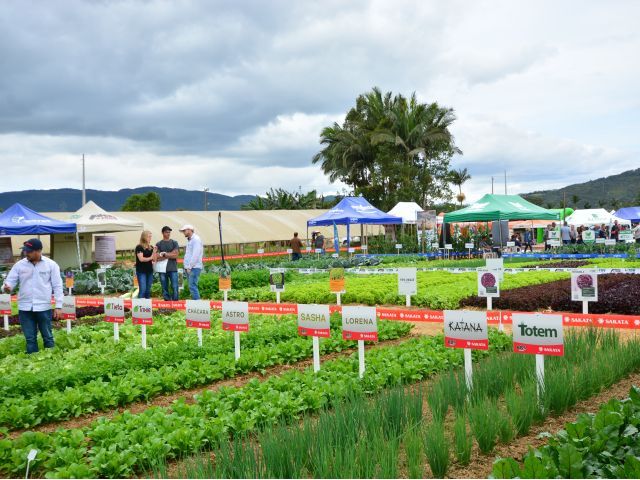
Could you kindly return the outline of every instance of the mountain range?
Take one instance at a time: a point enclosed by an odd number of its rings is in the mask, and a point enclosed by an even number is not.
[[[640,205],[640,168],[614,175],[600,178],[586,182],[573,184],[556,190],[542,190],[520,195],[530,201],[546,208],[562,208],[565,201],[567,207],[575,208],[604,208],[608,210],[616,210],[623,207]]]
[[[204,203],[205,195],[203,191],[147,186],[131,189],[123,189],[116,191],[86,190],[86,201],[92,200],[106,211],[119,211],[128,197],[134,194],[140,194],[152,191],[158,193],[161,199],[161,209],[165,211],[186,210],[200,211],[204,209]],[[46,211],[74,212],[82,206],[82,192],[78,189],[53,189],[51,190],[30,190],[7,192],[0,193],[0,209],[4,210],[16,202],[20,203],[36,211]],[[241,206],[252,200],[256,196],[248,195],[229,196],[211,192],[206,192],[207,210],[240,210]]]

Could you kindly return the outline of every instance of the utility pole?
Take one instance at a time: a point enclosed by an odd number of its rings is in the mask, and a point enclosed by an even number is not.
[[[504,170],[504,194],[507,195],[507,177],[506,170]]]
[[[85,180],[85,156],[83,153],[82,158],[82,205],[83,207],[86,203],[86,199]]]
[[[207,211],[207,193],[209,190],[208,186],[207,188],[206,186],[204,189],[204,211]]]
[[[491,194],[494,194],[494,178],[492,175],[491,180]]]

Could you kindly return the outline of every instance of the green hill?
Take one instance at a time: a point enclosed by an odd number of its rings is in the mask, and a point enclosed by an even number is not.
[[[623,207],[640,205],[640,169],[630,170],[619,174],[593,180],[583,183],[570,185],[560,189],[531,192],[521,195],[526,199],[546,208],[563,208],[563,198],[566,198],[566,206],[573,208],[604,208],[608,210],[616,210]]]

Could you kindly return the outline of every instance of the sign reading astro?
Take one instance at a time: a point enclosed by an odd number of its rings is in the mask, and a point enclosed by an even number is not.
[[[211,318],[210,320],[211,309],[210,302],[206,300],[186,300],[186,327],[193,328],[210,329],[211,325]]]
[[[223,330],[232,331],[249,331],[249,307],[247,302],[223,301],[222,304],[222,324]]]
[[[515,353],[560,356],[564,356],[563,328],[562,315],[535,313],[515,313],[512,315],[513,325],[513,350]]]
[[[482,350],[488,350],[488,332],[486,312],[480,311],[454,310],[444,310],[444,324],[445,346],[451,348],[464,348]]]

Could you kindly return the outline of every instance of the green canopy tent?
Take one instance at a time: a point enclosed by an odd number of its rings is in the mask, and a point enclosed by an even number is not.
[[[527,201],[518,195],[508,195],[486,194],[481,199],[469,206],[459,210],[445,214],[443,223],[452,223],[482,221],[537,220],[559,220],[559,213],[545,209]],[[502,228],[499,228],[500,235],[502,236]],[[503,244],[502,237],[499,244]]]

